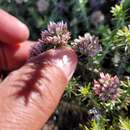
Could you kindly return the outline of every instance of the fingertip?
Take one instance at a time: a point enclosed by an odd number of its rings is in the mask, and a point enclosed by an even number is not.
[[[1,127],[6,128],[10,128],[14,130],[23,129],[30,130],[30,126],[31,126],[31,130],[39,130],[42,126],[48,119],[54,111],[59,102],[70,77],[74,71],[77,63],[77,57],[74,51],[70,49],[66,48],[62,48],[60,49],[53,49],[43,53],[33,58],[29,61],[26,64],[16,71],[12,72],[3,82],[2,86],[3,90],[0,91],[4,96],[5,101],[3,102],[4,106],[8,105],[8,108],[12,108],[13,109],[8,109],[2,117],[1,119],[0,117],[0,122],[2,122]],[[6,107],[1,107],[4,108]]]
[[[77,62],[77,56],[74,50],[66,47],[58,49],[52,49],[45,52],[33,59],[34,62],[39,62],[43,63],[42,62],[46,64],[46,63],[49,64],[53,65],[57,67],[61,70],[62,70],[62,71],[66,77],[68,81],[70,80],[76,68]]]
[[[12,44],[16,44],[24,41],[28,39],[29,35],[29,30],[27,26],[16,18],[8,13],[1,9],[0,10],[0,41],[1,41],[5,43]]]
[[[20,43],[24,41],[28,40],[30,33],[29,29],[28,29],[27,25],[26,25],[23,23],[19,21],[19,25],[16,27],[19,28],[19,32],[20,31],[18,36],[16,33],[16,37],[15,37],[17,42],[13,42],[16,43]],[[17,30],[18,30],[18,29],[17,28]]]

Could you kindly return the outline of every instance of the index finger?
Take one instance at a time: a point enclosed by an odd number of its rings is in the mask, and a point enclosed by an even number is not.
[[[28,39],[29,35],[29,31],[26,25],[21,22],[16,18],[13,16],[12,16],[8,13],[1,9],[0,10],[0,41],[5,42],[3,43],[14,44],[19,43]]]

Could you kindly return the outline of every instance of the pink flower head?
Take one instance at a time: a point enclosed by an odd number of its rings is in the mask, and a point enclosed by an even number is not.
[[[65,23],[62,21],[57,23],[54,22],[50,22],[47,28],[47,30],[42,31],[41,34],[41,39],[39,39],[39,40],[32,48],[32,50],[30,54],[30,57],[36,56],[43,52],[43,51],[54,48],[55,47],[59,47],[66,46],[68,42],[69,38],[70,40],[70,35],[71,35],[69,31],[68,32],[67,23]]]
[[[116,100],[119,95],[120,95],[119,92],[119,88],[120,82],[117,76],[113,76],[113,77],[109,74],[100,73],[100,78],[97,82],[97,80],[94,80],[94,85],[93,89],[96,95],[100,97],[99,98],[103,101],[114,100]]]
[[[101,45],[100,46],[99,41],[97,37],[93,36],[92,36],[88,33],[87,32],[84,36],[84,37],[79,36],[79,39],[75,39],[73,43],[72,42],[72,46],[74,49],[82,54],[86,55],[87,56],[95,56],[98,52],[102,50]]]
[[[41,36],[42,37],[41,42],[42,40],[44,44],[52,44],[60,46],[64,46],[67,45],[69,38],[70,40],[70,35],[71,35],[69,31],[68,32],[67,23],[65,23],[62,21],[57,23],[53,22],[50,22],[47,29],[48,30],[42,31]]]

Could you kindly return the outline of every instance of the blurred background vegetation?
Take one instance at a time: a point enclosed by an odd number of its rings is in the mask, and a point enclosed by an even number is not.
[[[67,22],[70,30],[72,33],[73,37],[76,37],[81,34],[81,35],[88,31],[92,31],[98,23],[104,22],[105,23],[111,24],[110,21],[111,15],[110,10],[111,6],[117,3],[117,0],[108,0],[110,1],[104,0],[0,0],[0,8],[2,8],[19,18],[22,21],[28,25],[31,32],[31,39],[37,40],[35,39],[39,38],[40,30],[44,29],[49,21],[54,21],[56,22],[62,20]],[[93,16],[95,11],[102,11],[98,13],[97,18]],[[102,20],[99,20],[100,15],[102,15],[106,18]]]
[[[76,39],[79,35],[82,36],[87,32],[91,33],[99,38],[99,41],[102,46],[102,51],[93,57],[87,57],[87,58],[83,55],[79,57],[79,61],[77,69],[65,92],[61,102],[55,113],[44,127],[43,130],[130,130],[130,89],[130,25],[129,27],[130,19],[129,15],[130,13],[130,0],[0,0],[0,7],[15,16],[28,25],[31,34],[30,37],[31,40],[36,40],[40,38],[41,31],[47,28],[47,24],[51,21],[57,22],[62,20],[66,22],[70,31],[72,35],[72,39]],[[120,88],[122,91],[122,95],[114,103],[113,101],[105,102],[101,101],[93,92],[92,85],[93,87],[93,80],[99,78],[99,73],[101,72],[108,73],[112,75],[117,75],[119,78],[121,83]]]

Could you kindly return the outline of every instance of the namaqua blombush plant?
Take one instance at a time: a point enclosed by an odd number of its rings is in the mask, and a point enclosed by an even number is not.
[[[69,38],[70,40],[70,32],[69,32],[67,27],[67,23],[63,23],[63,21],[57,23],[53,22],[50,22],[47,29],[48,30],[42,31],[41,36],[42,36],[41,41],[42,42],[45,44],[54,44],[56,46],[66,46],[68,43]]]
[[[103,101],[116,100],[120,95],[119,89],[120,85],[120,82],[117,76],[111,76],[111,75],[107,73],[108,74],[100,73],[100,78],[97,82],[97,80],[94,80],[94,85],[93,89],[96,95]]]
[[[67,88],[66,89],[62,100],[71,106],[72,104],[76,106],[76,110],[81,112],[75,120],[85,116],[86,116],[87,120],[81,122],[87,121],[85,129],[88,130],[124,130],[125,128],[124,124],[127,123],[122,122],[119,117],[123,115],[127,117],[129,112],[130,94],[130,80],[126,79],[130,74],[128,69],[130,66],[130,33],[129,22],[127,16],[127,12],[124,6],[125,0],[121,1],[116,5],[111,8],[112,18],[106,22],[106,14],[100,10],[94,10],[91,14],[97,13],[94,17],[99,18],[97,22],[89,19],[92,17],[88,17],[92,9],[87,8],[89,1],[78,0],[74,0],[70,1],[62,0],[60,2],[53,0],[49,0],[53,3],[48,2],[46,9],[40,8],[41,4],[39,5],[34,1],[22,2],[19,6],[15,5],[16,10],[24,5],[29,8],[27,8],[17,13],[20,15],[25,10],[26,14],[28,18],[26,21],[32,21],[28,24],[35,25],[38,30],[45,25],[50,21],[59,21],[61,22],[49,22],[47,28],[41,32],[41,37],[33,48],[30,57],[36,56],[49,49],[53,49],[65,47],[70,47],[76,51],[79,60],[77,68],[75,73]],[[37,31],[33,30],[32,38],[34,39],[38,36]],[[105,122],[101,123],[97,123],[104,117]],[[69,112],[68,116],[70,117],[71,113],[67,108],[63,109]],[[67,23],[68,23],[70,27],[72,34],[68,29]],[[5,0],[2,0],[1,5],[6,3]],[[87,114],[81,113],[83,108]],[[39,8],[35,9],[31,6],[34,5]],[[94,24],[94,27],[91,28],[90,24]],[[105,3],[110,1],[101,0]],[[64,123],[65,115],[62,118]],[[49,9],[49,13],[44,13]],[[73,121],[69,120],[69,123],[73,123]],[[30,15],[32,15],[32,19],[30,20]],[[116,124],[122,124],[121,127]],[[105,24],[110,21],[109,25]],[[77,122],[77,126],[81,121]],[[10,10],[11,10],[15,7],[13,6]],[[43,17],[42,11],[45,15]],[[99,34],[100,38],[96,35]],[[67,22],[60,21],[63,20],[62,19]],[[88,122],[93,122],[89,124]],[[58,10],[58,13],[55,11]],[[60,113],[57,115],[60,116]],[[66,16],[63,14],[67,14]],[[46,15],[50,15],[49,17]],[[61,117],[59,120],[61,121]]]
[[[98,52],[102,50],[102,48],[100,44],[99,45],[99,41],[98,37],[93,36],[89,33],[85,33],[84,36],[84,37],[79,36],[79,38],[74,40],[73,44],[72,42],[72,47],[77,51],[84,55],[88,56],[92,56],[91,57],[96,55]]]
[[[34,47],[31,55],[36,55],[36,53],[40,54],[42,50],[45,46],[45,50],[47,50],[53,48],[58,48],[68,46],[68,42],[70,38],[71,34],[68,30],[67,23],[65,23],[62,21],[57,23],[53,22],[50,22],[47,28],[47,30],[42,31],[41,34],[41,38]],[[102,48],[100,44],[99,45],[99,41],[98,37],[93,36],[90,34],[85,32],[84,37],[79,36],[79,39],[75,39],[71,44],[73,49],[78,52],[84,55],[89,56],[95,56],[98,52],[102,50]]]
[[[88,110],[88,115],[91,116],[91,119],[100,120],[105,113],[105,117],[115,110],[119,104],[118,100],[120,99],[120,81],[118,77],[116,75],[114,76],[108,73],[104,73],[99,71],[98,70],[96,75],[100,74],[100,78],[98,79],[94,79],[94,75],[93,78],[94,82],[90,81],[88,85],[86,85],[84,81],[79,83],[76,81],[79,77],[72,78],[75,79],[75,82],[70,82],[69,86],[68,84],[68,89],[66,89],[65,94],[63,100],[67,98],[71,101],[73,98],[73,102],[74,102],[83,106],[85,106],[84,102],[87,101],[88,103],[86,109],[87,112]],[[31,57],[36,56],[45,51],[49,49],[66,47],[70,44],[73,50],[74,49],[79,56],[79,54],[88,58],[89,62],[91,61],[91,65],[93,65],[92,61],[94,61],[90,59],[92,59],[98,55],[98,53],[102,53],[103,49],[99,41],[99,38],[89,33],[85,33],[83,37],[79,36],[78,39],[74,39],[73,41],[69,42],[70,38],[71,38],[71,34],[68,30],[67,24],[62,21],[60,22],[54,23],[56,22],[50,22],[46,30],[41,31],[41,37],[33,48],[32,50]],[[127,36],[125,34],[123,35],[123,31],[121,36]],[[115,34],[119,36],[119,33]],[[96,125],[94,128],[98,128]],[[90,69],[88,68],[86,67],[86,69]],[[85,64],[82,65],[85,66]],[[82,75],[79,76],[82,77]],[[94,114],[93,116],[91,115]]]
[[[47,28],[47,30],[42,31],[41,34],[41,40],[40,38],[36,45],[34,45],[31,53],[31,57],[34,56],[35,56],[41,53],[46,50],[54,48],[58,47],[57,48],[65,46],[67,46],[68,42],[69,38],[70,40],[70,35],[71,35],[69,31],[68,32],[67,23],[65,23],[62,21],[57,23],[54,22],[50,22]]]

